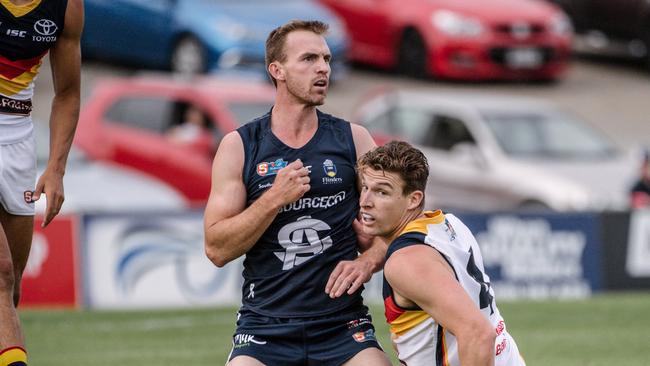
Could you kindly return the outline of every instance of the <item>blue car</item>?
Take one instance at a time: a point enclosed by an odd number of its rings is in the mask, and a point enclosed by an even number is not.
[[[333,56],[333,76],[345,71],[345,59],[348,42],[347,35],[341,22],[328,10],[312,0],[85,0],[85,26],[81,43],[84,57],[114,61],[147,69],[166,69],[187,74],[208,72],[218,70],[254,70],[265,72],[264,60],[265,40],[272,29],[292,19],[322,20],[331,26],[327,41]]]

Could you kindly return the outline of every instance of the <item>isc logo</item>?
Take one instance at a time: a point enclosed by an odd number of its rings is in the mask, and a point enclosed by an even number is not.
[[[7,29],[6,34],[10,36],[19,37],[24,38],[26,34],[26,31],[23,30]]]

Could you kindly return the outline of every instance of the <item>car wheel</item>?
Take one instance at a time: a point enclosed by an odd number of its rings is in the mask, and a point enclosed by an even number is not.
[[[399,45],[398,56],[398,72],[408,76],[421,78],[427,76],[427,65],[428,59],[426,46],[422,37],[416,30],[410,29],[405,32]]]
[[[187,36],[180,39],[176,44],[172,53],[171,60],[171,70],[176,73],[187,75],[200,74],[205,72],[207,64],[206,57],[206,50],[202,43],[194,37],[190,36]]]

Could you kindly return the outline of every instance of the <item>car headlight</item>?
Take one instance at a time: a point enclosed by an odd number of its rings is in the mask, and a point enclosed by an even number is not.
[[[568,35],[573,33],[573,27],[569,18],[565,14],[561,13],[552,17],[550,23],[550,28],[551,32],[557,35]]]
[[[484,27],[480,20],[451,11],[447,10],[440,10],[433,13],[431,17],[431,21],[434,27],[447,34],[453,36],[460,36],[473,37],[481,35],[484,31]]]

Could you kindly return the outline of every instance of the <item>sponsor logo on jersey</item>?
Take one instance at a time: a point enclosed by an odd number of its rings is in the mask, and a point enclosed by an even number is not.
[[[508,339],[504,338],[501,343],[497,344],[496,347],[496,351],[495,353],[497,357],[499,355],[506,349],[507,345],[507,340]]]
[[[503,331],[505,328],[505,324],[503,320],[499,321],[496,328],[495,329],[496,335],[500,335]]]
[[[287,166],[289,163],[281,158],[271,162],[262,162],[257,165],[257,174],[262,177],[267,176],[276,175],[279,170]]]
[[[11,29],[7,29],[6,34],[7,35],[14,37],[17,37],[24,38],[27,32],[23,30]]]
[[[340,203],[344,200],[346,196],[345,191],[341,191],[334,195],[329,196],[313,197],[308,197],[302,198],[290,204],[284,206],[280,208],[279,213],[291,211],[299,211],[304,209],[319,208],[327,209],[335,206]]]
[[[323,163],[323,168],[326,175],[332,178],[336,176],[337,172],[336,165],[330,159],[326,159]]]
[[[342,178],[336,178],[337,170],[336,166],[331,159],[326,159],[323,163],[323,169],[327,177],[323,177],[322,179],[322,183],[325,184],[338,184],[343,182]]]
[[[258,189],[264,189],[272,187],[273,183],[272,182],[268,182],[264,184],[258,184]]]
[[[273,252],[283,263],[282,270],[289,270],[296,266],[305,262],[313,257],[322,253],[332,246],[332,240],[329,235],[321,239],[318,232],[331,230],[331,227],[326,223],[317,219],[313,219],[309,216],[304,216],[297,219],[297,221],[288,224],[281,228],[278,233],[278,242],[285,250]]]
[[[445,219],[445,232],[449,235],[450,241],[454,241],[456,238],[456,233],[454,229],[446,218]]]
[[[366,331],[354,333],[352,337],[356,342],[361,343],[369,341],[373,341],[377,338],[375,338],[374,329],[369,329]]]
[[[369,318],[361,317],[363,318],[356,319],[348,322],[347,324],[347,328],[349,329],[353,329],[366,324],[370,324],[370,322]]]
[[[56,33],[56,32],[58,28],[55,22],[51,20],[47,19],[39,19],[34,25],[34,30],[39,34],[43,36],[50,36]]]
[[[256,340],[254,335],[246,334],[236,334],[233,338],[234,348],[239,348],[248,346],[252,343],[260,345],[264,345],[268,342],[264,341]]]

